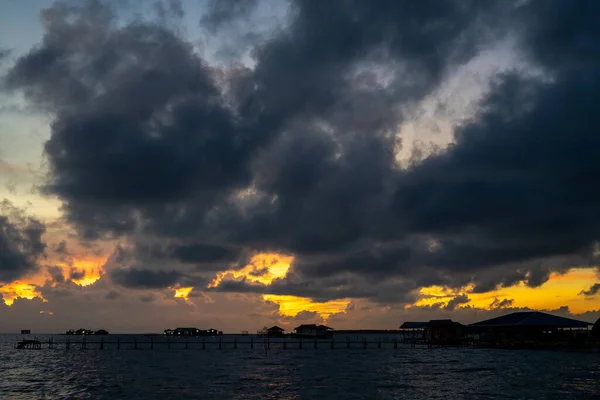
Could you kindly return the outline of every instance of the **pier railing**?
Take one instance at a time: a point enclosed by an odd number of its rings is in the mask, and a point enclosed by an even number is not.
[[[310,348],[319,349],[395,349],[406,344],[412,347],[416,345],[432,346],[422,341],[382,338],[362,338],[332,339],[268,338],[254,337],[239,339],[235,337],[231,338],[223,337],[213,338],[191,337],[187,338],[155,337],[145,337],[141,339],[137,337],[91,337],[73,338],[67,337],[53,338],[39,340],[40,346],[35,346],[34,349],[60,349],[69,350],[73,349],[118,350],[152,350],[156,349],[171,350],[233,350],[238,349],[277,350]]]

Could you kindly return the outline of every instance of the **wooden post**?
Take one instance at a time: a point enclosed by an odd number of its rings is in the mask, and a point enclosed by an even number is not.
[[[363,340],[363,349],[366,349],[367,347],[367,342],[365,337]]]
[[[219,336],[219,350],[223,349],[222,348],[222,336]]]
[[[251,337],[250,340],[250,348],[253,349],[254,347],[253,341],[253,337]]]
[[[267,338],[267,349],[270,350],[270,338]]]
[[[284,338],[283,345],[283,349],[287,349],[287,341],[285,337]]]
[[[395,337],[393,341],[394,345],[394,349],[397,349],[398,346],[398,342],[396,338]]]
[[[53,349],[53,335],[50,339],[49,344],[49,348],[52,349]]]
[[[104,346],[104,342],[103,338],[101,338],[100,345],[100,349],[103,350]]]
[[[86,336],[83,336],[81,344],[81,348],[84,349],[86,349]]]
[[[71,338],[67,337],[66,342],[66,348],[67,350],[70,349],[70,339]]]

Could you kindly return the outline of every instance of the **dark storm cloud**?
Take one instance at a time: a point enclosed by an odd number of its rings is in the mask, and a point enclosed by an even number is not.
[[[206,14],[201,19],[200,24],[211,31],[214,32],[226,24],[231,23],[232,20],[247,17],[250,12],[256,7],[258,0],[209,0]]]
[[[581,295],[588,296],[593,296],[600,292],[600,283],[595,283],[597,284],[593,284],[588,290],[581,291],[579,294]]]
[[[50,276],[53,283],[65,283],[66,280],[64,275],[63,274],[62,268],[55,266],[50,266],[46,268]]]
[[[465,294],[461,294],[456,296],[449,301],[445,307],[445,310],[454,310],[459,306],[470,302],[469,296]]]
[[[495,309],[512,308],[514,303],[514,299],[508,299],[506,298],[502,300],[497,299],[496,297],[493,302],[490,304],[489,308],[493,310]]]
[[[1,66],[3,62],[6,61],[12,52],[12,50],[5,48],[0,47],[0,64]]]
[[[177,260],[184,263],[199,263],[232,260],[236,259],[239,253],[239,251],[225,247],[207,244],[197,243],[178,246],[173,246],[169,249],[172,257]]]
[[[25,211],[18,208],[5,199],[0,204],[0,284],[10,282],[38,269],[37,260],[44,255],[46,245],[41,236],[45,233],[45,227],[43,223],[38,220],[26,215]]]
[[[124,287],[135,289],[160,289],[172,286],[179,282],[184,277],[179,271],[158,271],[133,267],[131,268],[120,268],[109,271],[109,275],[112,281]]]
[[[52,135],[45,147],[51,173],[45,191],[62,197],[68,217],[88,239],[105,235],[147,237],[169,243],[152,257],[165,257],[177,262],[222,265],[238,256],[236,248],[294,254],[293,278],[265,286],[243,281],[223,281],[216,290],[300,295],[315,298],[367,297],[384,301],[404,301],[416,285],[439,284],[460,287],[473,282],[479,292],[523,282],[534,288],[546,282],[552,272],[564,272],[574,265],[594,265],[593,246],[600,238],[600,191],[597,187],[600,115],[596,110],[600,94],[599,28],[592,16],[597,14],[597,2],[526,1],[350,1],[293,1],[289,26],[253,47],[255,67],[216,70],[197,57],[190,44],[158,22],[139,22],[118,26],[113,11],[97,2],[49,8],[42,15],[46,30],[42,43],[18,60],[7,76],[7,86],[22,90],[32,102],[53,114]],[[402,145],[394,133],[409,110],[438,88],[451,71],[506,34],[515,37],[522,53],[544,71],[544,79],[511,72],[496,78],[475,116],[457,129],[453,145],[401,171],[396,165],[396,150]],[[168,287],[190,277],[180,272],[131,268],[110,271],[114,281],[128,287]],[[243,19],[255,2],[213,2],[202,24],[217,29],[231,19]]]
[[[62,240],[56,247],[54,250],[55,253],[64,255],[68,255],[67,244],[65,240]]]
[[[79,280],[83,279],[86,275],[86,271],[84,270],[80,270],[73,268],[72,267],[69,273],[69,279],[74,280]]]

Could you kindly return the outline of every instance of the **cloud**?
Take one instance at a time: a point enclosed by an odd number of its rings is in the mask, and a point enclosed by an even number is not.
[[[182,274],[176,271],[157,271],[133,267],[128,269],[122,268],[114,269],[109,272],[109,275],[112,281],[124,287],[135,289],[160,289],[172,286],[179,282],[179,280],[183,278]]]
[[[5,199],[0,204],[0,283],[7,283],[38,270],[38,260],[44,256],[46,245],[42,238],[45,231],[45,225],[35,218],[28,216],[24,210],[18,208]]]
[[[64,255],[68,255],[67,244],[65,240],[61,240],[54,250],[55,253]]]
[[[534,288],[546,282],[552,273],[597,263],[593,248],[600,238],[600,190],[595,189],[600,166],[595,150],[600,144],[595,127],[600,126],[600,115],[595,111],[600,91],[600,65],[596,46],[600,33],[593,18],[596,2],[532,1],[526,3],[465,1],[361,1],[291,2],[289,24],[251,45],[252,64],[217,67],[200,58],[190,42],[161,22],[142,20],[120,25],[115,9],[98,1],[54,6],[41,13],[46,32],[40,44],[18,59],[5,78],[8,88],[22,91],[30,102],[53,116],[51,137],[44,146],[51,172],[43,190],[62,199],[66,216],[85,239],[114,238],[131,245],[129,269],[121,266],[108,271],[114,283],[131,288],[157,288],[207,280],[197,274],[226,270],[249,253],[275,251],[295,255],[287,277],[263,286],[243,279],[222,281],[213,291],[299,295],[315,299],[366,298],[382,302],[407,302],[417,287],[437,284],[459,288],[472,283],[477,293],[522,282]],[[396,154],[403,145],[398,129],[425,99],[484,48],[514,37],[518,53],[529,62],[527,72],[516,68],[495,76],[473,116],[455,128],[452,145],[400,169]],[[243,19],[255,2],[213,2],[201,24],[219,30],[226,21]],[[468,301],[465,293],[452,300],[452,309]],[[189,273],[182,264],[194,264],[198,269]]]
[[[594,283],[588,290],[584,290],[579,293],[580,295],[589,296],[587,297],[595,296],[599,291],[600,293],[600,283]]]
[[[514,299],[508,299],[506,298],[502,300],[497,299],[496,297],[492,303],[491,303],[489,308],[493,310],[493,309],[512,308],[514,303]]]
[[[470,302],[469,296],[465,294],[461,294],[456,296],[449,301],[445,307],[446,310],[454,310],[460,305],[465,304]]]

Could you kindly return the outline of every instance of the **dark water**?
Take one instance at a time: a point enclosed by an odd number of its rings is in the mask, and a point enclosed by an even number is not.
[[[187,351],[180,343],[169,350],[156,344],[154,350],[144,349],[140,343],[138,350],[116,349],[106,345],[104,350],[72,348],[68,351],[62,347],[51,350],[16,350],[11,347],[19,337],[0,335],[0,399],[28,400],[33,399],[330,399],[573,399],[600,399],[600,354],[532,351],[510,351],[479,349],[434,349],[401,347],[394,349],[389,343],[381,348],[347,348],[341,345],[333,350],[321,342],[318,349],[307,343],[300,349],[289,346],[286,351],[273,344],[270,351],[265,351],[262,342],[256,343],[253,350],[241,345],[236,349],[224,345],[220,352],[215,345],[201,351],[194,341]],[[116,337],[112,335],[104,338],[112,341]]]

